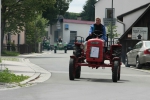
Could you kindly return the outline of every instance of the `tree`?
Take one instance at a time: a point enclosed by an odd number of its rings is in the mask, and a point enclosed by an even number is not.
[[[81,15],[78,13],[66,12],[64,16],[64,18],[69,19],[77,19],[78,15],[79,16]]]
[[[53,5],[55,6],[50,6],[44,9],[43,13],[42,11],[42,16],[48,20],[49,20],[50,28],[52,33],[52,25],[56,23],[58,19],[57,20],[57,15],[64,15],[67,10],[68,10],[69,6],[69,5],[72,0],[56,0],[55,4]]]
[[[83,7],[83,11],[81,13],[82,20],[94,21],[95,19],[95,6],[94,6],[97,1],[95,0],[87,0],[85,5]]]
[[[107,27],[107,31],[108,37],[113,39],[114,38],[119,36],[121,34],[118,34],[116,28],[118,27],[114,25],[112,27],[112,35],[111,32],[111,22]]]
[[[3,47],[3,42],[4,34],[7,34],[8,32],[12,34],[16,34],[19,33],[25,29],[24,26],[25,28],[26,23],[30,22],[31,21],[36,18],[35,13],[35,11],[37,15],[38,14],[42,11],[43,11],[43,8],[46,8],[55,4],[55,0],[41,0],[43,1],[39,0],[2,0],[2,6],[1,11],[2,15],[1,30],[2,28],[1,33],[1,43]]]
[[[57,19],[56,20],[58,14],[59,15],[64,15],[67,10],[68,10],[69,6],[69,5],[72,0],[56,0],[55,4],[53,5],[55,6],[51,6],[47,8],[43,11],[43,17],[47,19],[48,21],[49,19],[49,22],[52,26],[52,24],[56,23]]]
[[[43,18],[42,19],[42,15],[40,13],[37,18],[34,20],[30,22],[26,23],[25,29],[27,30],[25,31],[26,37],[26,43],[29,44],[33,44],[38,42],[42,42],[42,37],[46,36],[46,30],[45,29],[47,25],[48,22],[49,21]]]

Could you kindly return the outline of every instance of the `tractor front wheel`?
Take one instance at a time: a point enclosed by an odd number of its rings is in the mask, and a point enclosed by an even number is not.
[[[77,67],[75,73],[76,71],[75,75],[75,78],[78,78],[79,80],[81,73],[81,66],[79,66]]]
[[[120,80],[120,79],[121,67],[119,65],[118,72],[118,80]]]
[[[75,60],[71,58],[69,64],[69,78],[70,80],[74,80],[75,76]]]
[[[112,78],[113,82],[117,82],[118,81],[118,77],[119,65],[120,67],[119,61],[114,61],[114,64],[112,70]],[[119,79],[120,79],[120,78],[119,77]]]

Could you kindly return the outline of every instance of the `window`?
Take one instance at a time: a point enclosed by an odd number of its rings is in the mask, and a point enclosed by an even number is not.
[[[105,13],[105,18],[112,18],[112,14],[114,19],[114,11],[115,11],[113,7],[113,15],[112,12],[112,8],[106,8]]]
[[[141,42],[140,42],[136,44],[133,49],[140,49],[142,47],[143,43]]]
[[[148,40],[146,43],[145,41],[145,46],[149,48],[150,48],[150,42]]]

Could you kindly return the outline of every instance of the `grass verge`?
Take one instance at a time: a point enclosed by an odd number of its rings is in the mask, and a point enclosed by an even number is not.
[[[12,51],[8,51],[4,50],[6,51],[2,51],[2,56],[18,56],[19,54],[19,52]]]
[[[1,71],[0,74],[0,82],[7,83],[14,83],[12,82],[18,83],[22,81],[24,81],[24,80],[29,78],[29,76],[17,75],[14,74],[9,71],[7,67],[6,69]]]

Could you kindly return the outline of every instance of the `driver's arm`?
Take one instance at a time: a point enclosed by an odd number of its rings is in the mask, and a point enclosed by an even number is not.
[[[92,25],[90,26],[89,35],[91,35],[94,30],[94,25]]]
[[[107,41],[106,30],[104,25],[102,29],[103,29],[103,31],[102,34],[103,32],[102,38],[106,41]]]

